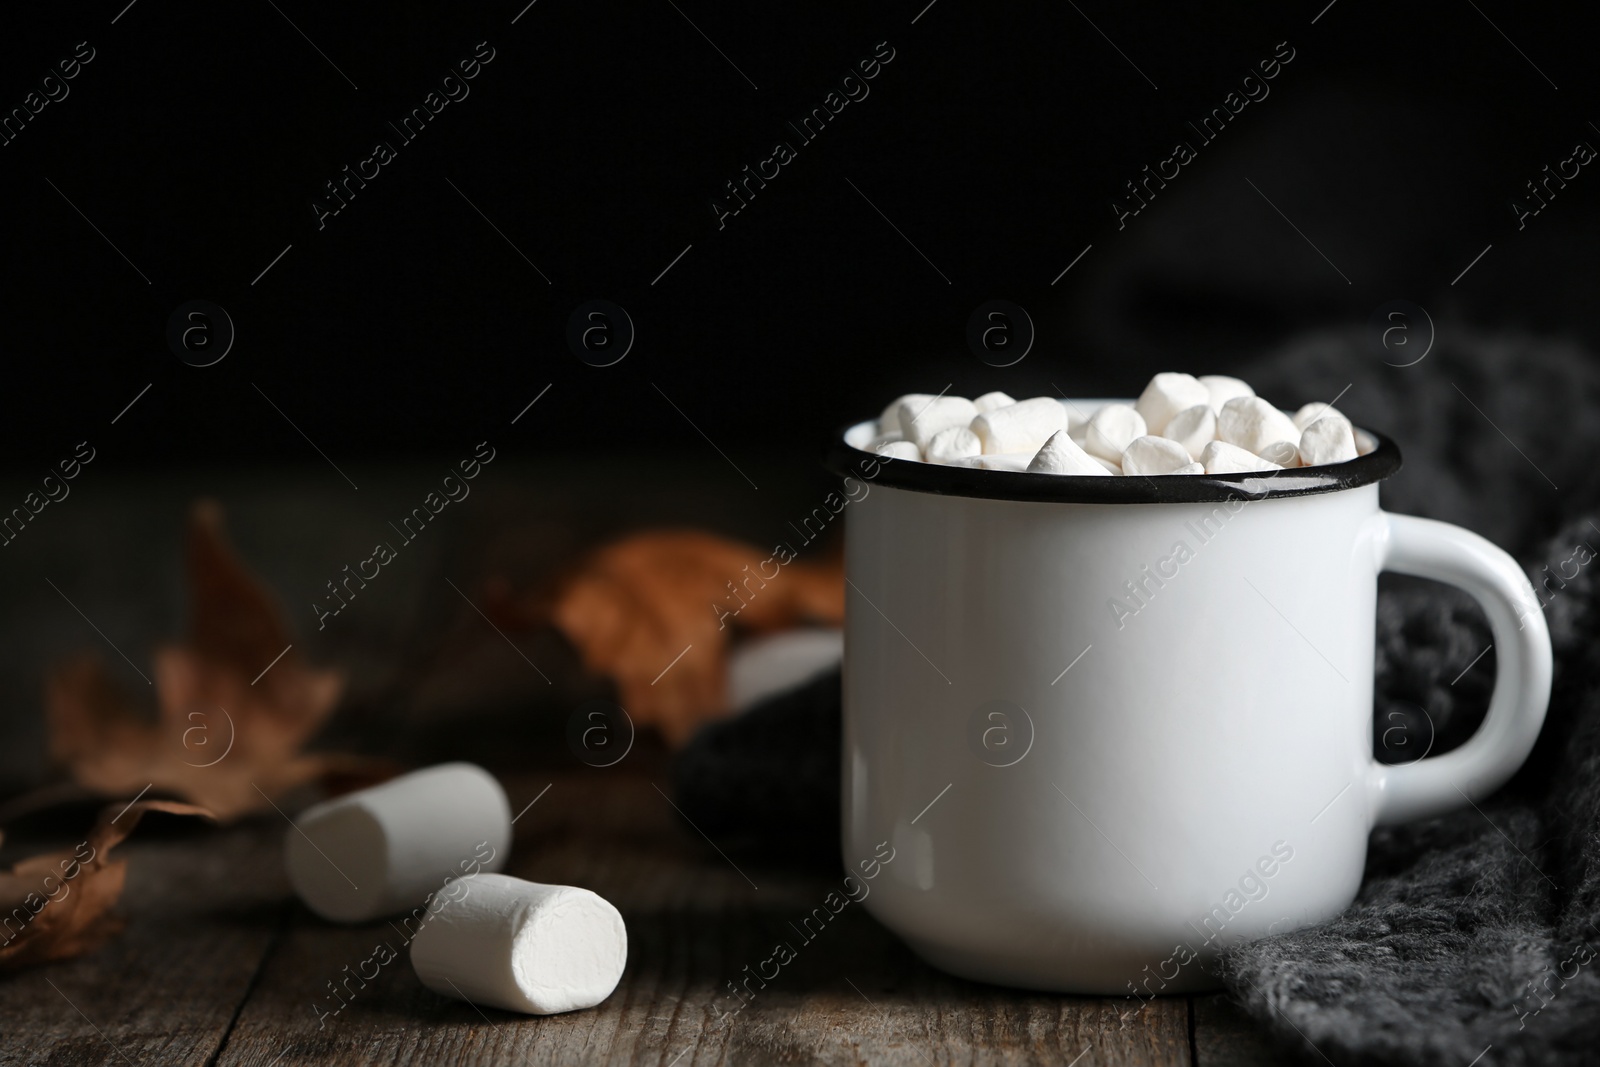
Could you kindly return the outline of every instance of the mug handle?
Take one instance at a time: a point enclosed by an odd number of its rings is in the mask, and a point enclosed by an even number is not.
[[[1509,555],[1477,534],[1444,522],[1381,512],[1377,550],[1380,569],[1442,581],[1468,592],[1487,615],[1497,656],[1497,674],[1486,718],[1466,744],[1446,754],[1403,765],[1385,765],[1373,760],[1368,773],[1369,809],[1376,825],[1395,824],[1439,814],[1487,795],[1508,780],[1530,753],[1545,718],[1552,682],[1552,650],[1544,614],[1523,571]]]

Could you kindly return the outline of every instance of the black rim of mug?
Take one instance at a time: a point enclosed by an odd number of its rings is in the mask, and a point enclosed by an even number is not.
[[[837,430],[824,456],[824,465],[833,473],[887,487],[941,495],[1020,501],[1114,504],[1125,503],[1209,503],[1238,499],[1255,500],[1336,492],[1377,483],[1398,471],[1402,462],[1399,448],[1390,438],[1370,430],[1363,430],[1377,442],[1374,450],[1347,462],[1313,467],[1225,475],[1083,476],[981,469],[882,457],[847,444],[846,435],[854,425]],[[877,473],[866,472],[876,462]]]

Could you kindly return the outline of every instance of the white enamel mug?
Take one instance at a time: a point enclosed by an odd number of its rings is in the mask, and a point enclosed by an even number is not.
[[[1481,537],[1452,525],[1380,511],[1377,483],[1401,465],[1397,446],[1377,434],[1373,451],[1345,464],[1269,474],[1095,478],[974,469],[878,458],[862,450],[873,423],[844,430],[828,454],[831,469],[863,483],[847,518],[842,830],[847,861],[891,842],[894,854],[864,905],[932,964],[967,978],[1062,992],[1149,995],[1215,987],[1210,964],[1224,946],[1332,918],[1355,899],[1373,826],[1427,817],[1475,802],[1505,782],[1527,757],[1544,719],[1551,683],[1549,632],[1529,583],[1513,559]],[[1470,592],[1489,617],[1498,669],[1483,726],[1460,749],[1397,767],[1375,761],[1372,736],[1376,577],[1384,569],[1439,580]]]

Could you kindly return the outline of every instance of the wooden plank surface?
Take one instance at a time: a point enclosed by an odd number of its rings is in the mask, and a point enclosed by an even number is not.
[[[1027,993],[953,979],[923,963],[854,903],[810,941],[801,942],[788,923],[820,904],[835,879],[725,858],[679,818],[666,798],[665,766],[646,757],[606,770],[566,770],[507,779],[514,812],[547,790],[519,819],[508,874],[593,888],[620,907],[630,931],[629,963],[613,997],[595,1010],[543,1018],[525,1017],[438,996],[422,987],[409,966],[402,929],[385,921],[344,928],[323,922],[292,901],[279,862],[284,823],[276,816],[208,834],[130,842],[129,931],[93,956],[0,978],[0,1065],[159,1064],[230,1067],[306,1067],[310,1065],[466,1065],[604,1063],[661,1067],[778,1062],[800,1064],[991,1064],[1162,1065],[1201,1063],[1287,1063],[1216,998],[1197,998],[1193,1039],[1189,1000],[1159,998],[1131,1017],[1131,1001]],[[725,985],[768,956],[780,938],[799,944],[797,956],[741,1010]],[[334,1015],[327,985],[361,969],[383,943],[397,954]]]
[[[0,1065],[48,1065],[207,1064],[221,1045],[270,945],[287,927],[291,914],[277,858],[282,829],[263,824],[217,833],[190,833],[174,839],[136,839],[117,847],[115,855],[131,860],[122,909],[131,919],[125,932],[89,956],[0,976]]]
[[[550,790],[519,820],[509,873],[534,880],[582,885],[598,891],[622,910],[630,933],[629,965],[616,994],[594,1011],[532,1019],[439,997],[421,987],[402,955],[336,1016],[320,1019],[312,1006],[325,982],[370,956],[381,941],[402,949],[402,931],[383,923],[339,930],[299,910],[288,934],[269,960],[219,1062],[223,1067],[264,1067],[282,1054],[281,1064],[558,1064],[586,1062],[685,1067],[723,1063],[1054,1064],[1175,1064],[1188,1062],[1187,1005],[1181,1000],[1157,1002],[1131,1028],[1120,1029],[1122,1002],[1028,994],[960,981],[925,966],[858,907],[850,904],[739,1012],[725,985],[768,956],[776,940],[800,941],[787,924],[819,904],[834,882],[824,877],[761,868],[726,859],[682,823],[667,800],[665,776],[639,769],[566,773],[511,783],[512,807],[517,811],[549,783]]]

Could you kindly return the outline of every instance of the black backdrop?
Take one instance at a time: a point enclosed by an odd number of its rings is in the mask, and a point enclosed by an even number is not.
[[[419,453],[461,454],[541,398],[517,426],[523,452],[708,450],[704,435],[752,467],[813,459],[826,430],[905,391],[1128,392],[1153,369],[1228,370],[1308,327],[1360,328],[1388,300],[1422,305],[1440,328],[1508,327],[1591,338],[1596,193],[1587,166],[1519,230],[1512,199],[1596,130],[1593,13],[1483,1],[1397,7],[1364,0],[1198,5],[898,3],[733,5],[712,0],[434,4],[114,1],[10,10],[0,42],[0,108],[60,97],[11,127],[0,157],[6,228],[6,384],[0,395],[4,461],[20,485],[89,437],[112,467],[184,462],[319,461],[295,426],[343,467]],[[1038,337],[1020,364],[992,369],[968,351],[964,331],[974,308],[996,297],[1028,309]],[[637,336],[624,360],[603,369],[580,362],[565,340],[570,315],[591,298],[625,307]],[[168,318],[195,298],[224,307],[237,332],[228,356],[210,367],[187,366],[167,344]],[[1284,47],[1294,56],[1210,145],[1189,128]],[[785,124],[820,105],[859,60],[893,52],[810,144]],[[1197,156],[1121,229],[1112,202],[1185,139]],[[712,202],[784,139],[796,155],[738,214],[718,221]],[[466,58],[493,54],[408,144],[392,128]],[[312,204],[384,140],[396,156],[321,226]],[[71,80],[41,81],[80,45],[94,52]]]

